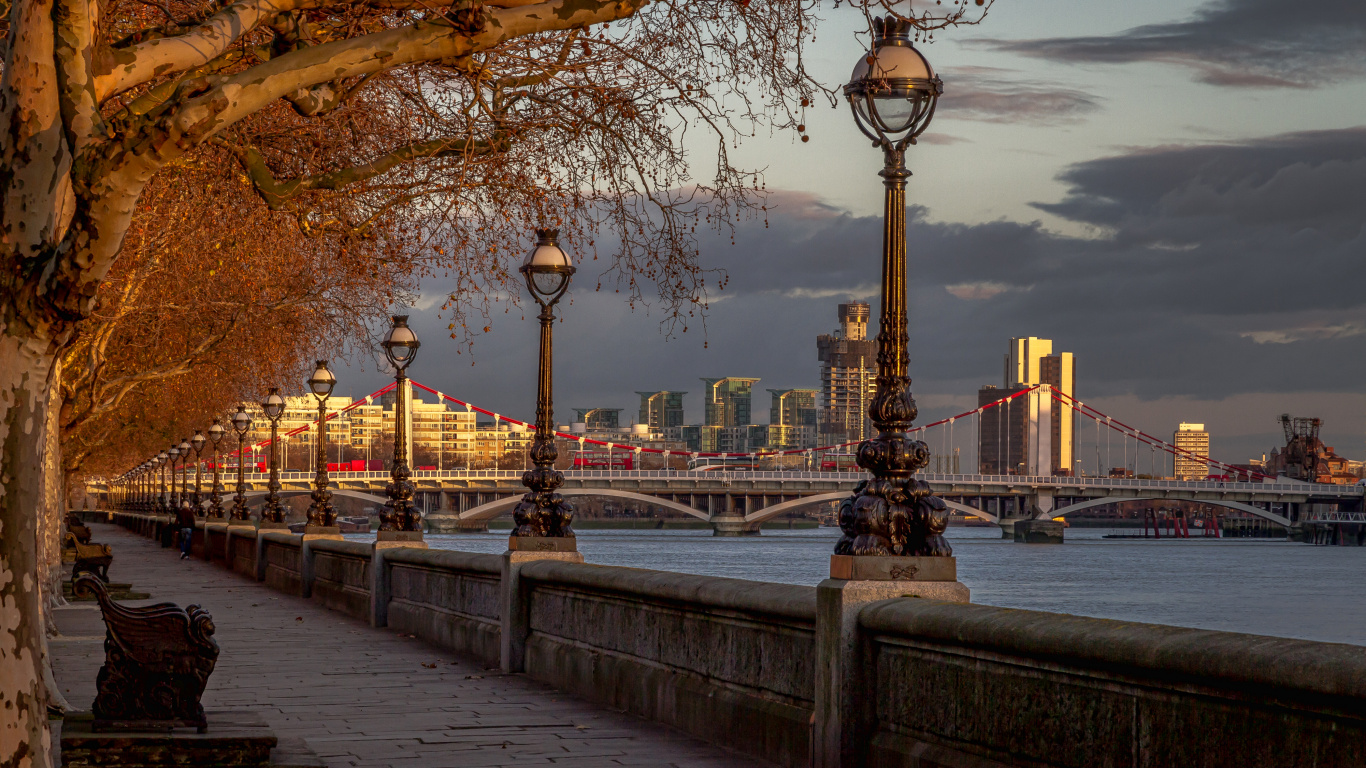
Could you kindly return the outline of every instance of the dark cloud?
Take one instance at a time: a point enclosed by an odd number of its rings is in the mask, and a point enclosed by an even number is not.
[[[1318,86],[1366,74],[1366,4],[1358,0],[1325,0],[1313,3],[1288,3],[1283,0],[1218,0],[1208,3],[1186,21],[1143,26],[1110,36],[1068,37],[1021,40],[979,40],[975,42],[997,49],[1039,58],[1076,63],[1164,62],[1192,68],[1200,81],[1216,85],[1240,87],[1289,87]]]
[[[1086,236],[1063,236],[1036,222],[945,223],[932,221],[922,206],[908,209],[912,372],[925,419],[949,415],[983,384],[999,383],[1002,355],[1010,336],[1039,335],[1078,355],[1079,392],[1086,400],[1153,403],[1135,415],[1202,419],[1200,408],[1181,404],[1248,398],[1273,410],[1249,415],[1248,436],[1221,445],[1221,459],[1240,460],[1268,449],[1275,438],[1275,412],[1317,408],[1314,393],[1360,393],[1366,372],[1366,128],[1287,135],[1242,143],[1148,149],[1073,165],[1061,176],[1070,188],[1062,200],[1037,206],[1089,232]],[[882,231],[880,216],[855,216],[832,208],[810,195],[779,192],[771,196],[767,221],[742,221],[734,236],[704,242],[704,262],[730,272],[728,288],[714,294],[705,326],[696,317],[687,332],[666,339],[656,314],[630,311],[617,293],[592,291],[598,264],[583,263],[555,331],[557,403],[562,414],[575,407],[637,407],[636,390],[665,388],[689,390],[689,419],[701,420],[698,376],[761,376],[760,388],[819,386],[814,337],[835,327],[835,304],[853,298],[871,299],[876,307]],[[492,317],[493,331],[477,339],[472,358],[444,339],[445,325],[430,311],[413,312],[425,344],[413,376],[502,412],[528,418],[534,409],[535,316],[515,309]],[[1360,423],[1323,412],[1333,432]],[[1354,456],[1361,441],[1333,438]],[[438,297],[446,287],[434,280],[423,291]],[[767,400],[755,400],[757,418],[765,418]],[[1159,432],[1170,423],[1138,422]]]
[[[940,73],[949,84],[936,109],[936,116],[966,120],[1017,124],[1056,125],[1076,123],[1099,107],[1098,100],[1086,92],[1051,83],[1029,82],[1017,77],[1013,70],[987,67],[963,67]]]

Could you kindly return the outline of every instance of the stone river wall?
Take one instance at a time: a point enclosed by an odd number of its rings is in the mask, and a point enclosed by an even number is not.
[[[211,522],[196,533],[197,555],[282,592],[309,598],[341,613],[399,631],[610,707],[664,723],[705,740],[781,766],[1053,767],[1308,766],[1323,768],[1366,766],[1366,648],[924,600],[904,597],[826,610],[846,583],[830,580],[814,588],[577,563],[325,540]],[[167,522],[154,516],[117,513],[117,524],[162,541]],[[855,692],[834,710],[817,699],[841,688]],[[842,622],[843,634],[824,622]]]

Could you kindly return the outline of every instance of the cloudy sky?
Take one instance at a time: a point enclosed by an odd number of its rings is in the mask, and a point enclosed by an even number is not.
[[[1078,395],[1092,406],[1155,434],[1169,436],[1179,420],[1205,422],[1213,433],[1213,457],[1240,463],[1279,444],[1279,413],[1322,416],[1326,440],[1351,458],[1366,458],[1366,46],[1366,3],[1356,0],[1295,4],[1277,0],[1152,0],[999,0],[984,25],[943,35],[924,50],[945,82],[945,94],[925,140],[908,154],[912,372],[923,422],[973,407],[977,386],[1000,383],[1002,355],[1011,336],[1038,335],[1077,355]],[[787,135],[755,138],[740,147],[739,162],[764,170],[771,196],[769,220],[742,223],[735,237],[704,241],[703,265],[728,270],[730,283],[712,298],[706,325],[667,339],[655,314],[629,307],[614,293],[593,293],[593,266],[582,268],[556,333],[556,406],[563,422],[572,407],[638,407],[634,390],[687,389],[690,421],[701,422],[700,376],[759,376],[761,389],[819,386],[814,336],[834,329],[836,303],[858,297],[876,302],[881,226],[880,155],[858,134],[844,105],[810,111],[808,144]],[[444,285],[438,278],[425,283],[415,320],[424,343],[413,377],[499,412],[529,419],[534,410],[535,322],[518,309],[492,317],[492,330],[460,355],[435,314]],[[832,87],[845,81],[864,44],[861,16],[830,9],[809,56],[816,74]],[[341,388],[359,396],[382,384],[384,375],[364,360],[347,371]],[[765,393],[755,401],[756,417],[767,419]],[[1094,447],[1080,446],[1088,471]]]

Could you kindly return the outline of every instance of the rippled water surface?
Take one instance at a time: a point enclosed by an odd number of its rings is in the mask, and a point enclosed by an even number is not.
[[[954,527],[948,533],[958,559],[959,579],[971,588],[974,603],[1205,628],[1366,645],[1366,548],[1316,547],[1300,543],[1248,539],[1143,541],[1101,538],[1107,530],[1070,528],[1064,545],[1024,545],[1001,539],[998,528]],[[815,586],[827,574],[828,559],[839,530],[766,530],[758,537],[714,538],[709,530],[580,530],[579,547],[587,562]],[[507,530],[480,534],[427,536],[431,547],[501,554],[506,548]]]

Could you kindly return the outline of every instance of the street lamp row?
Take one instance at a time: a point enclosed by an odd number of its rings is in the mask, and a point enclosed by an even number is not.
[[[890,17],[875,19],[873,49],[859,59],[844,90],[858,128],[884,153],[885,204],[877,388],[868,413],[878,433],[858,446],[857,463],[871,474],[840,507],[839,520],[843,535],[835,547],[836,555],[952,556],[943,534],[947,519],[946,505],[913,476],[929,462],[929,447],[909,434],[917,414],[908,374],[907,287],[905,191],[909,176],[904,154],[929,125],[944,84],[912,42],[913,24]],[[527,492],[514,509],[514,537],[573,539],[572,508],[559,492],[564,476],[553,467],[558,457],[553,430],[553,309],[567,290],[576,268],[558,242],[558,229],[537,229],[537,243],[520,267],[530,293],[541,309],[535,437],[529,453],[533,467],[522,475]],[[387,501],[381,517],[380,540],[421,539],[420,519],[411,502],[414,490],[406,447],[406,372],[420,345],[405,316],[395,316],[382,345],[395,373],[395,448]],[[306,532],[330,535],[336,531],[326,460],[326,403],[337,381],[324,360],[319,362],[307,383],[318,404],[315,481]],[[188,489],[184,466],[191,449],[198,459],[207,438],[197,432],[192,440],[172,446],[135,470],[146,493],[154,471],[160,470],[161,489],[155,509],[168,513],[165,498],[166,466],[170,466],[173,509],[183,503]],[[284,514],[279,502],[278,424],[285,402],[274,387],[260,405],[271,426],[270,477],[261,526],[284,527]],[[214,486],[211,516],[220,517],[217,450],[223,431],[216,418],[207,440],[214,446]],[[242,467],[239,459],[238,492],[232,514],[234,521],[247,520]],[[241,456],[250,418],[241,406],[233,418]],[[200,466],[197,459],[193,506],[200,506]],[[181,460],[182,492],[175,492],[175,462]]]
[[[520,268],[531,294],[541,308],[536,433],[530,453],[534,467],[522,476],[528,491],[516,510],[517,536],[572,538],[572,507],[556,490],[563,484],[563,475],[553,468],[558,456],[553,434],[552,377],[553,308],[567,290],[575,269],[569,256],[559,245],[557,229],[538,229],[536,244]],[[380,516],[379,541],[421,541],[421,519],[412,502],[415,487],[412,482],[407,447],[407,372],[421,346],[405,315],[395,315],[381,345],[395,372],[395,436],[391,478],[386,490],[388,499]],[[206,439],[202,432],[158,454],[119,480],[137,478],[140,494],[134,508],[169,515],[184,505],[200,510],[201,454],[206,441],[214,448],[214,482],[208,519],[222,519],[220,472],[217,449],[225,431],[216,417]],[[335,535],[338,531],[326,463],[327,403],[337,382],[326,361],[318,361],[306,384],[318,403],[314,485],[305,534]],[[269,478],[260,523],[262,528],[285,528],[285,510],[280,501],[279,423],[287,405],[278,388],[271,388],[259,407],[270,425]],[[231,523],[246,523],[250,520],[245,493],[245,440],[253,421],[243,403],[230,420],[238,441],[237,491],[230,516]],[[194,494],[188,492],[188,461],[191,450],[196,454]],[[151,484],[155,472],[160,469],[160,487],[152,504]],[[180,463],[182,491],[176,491],[176,462]],[[167,466],[170,473],[171,495],[166,494]]]

